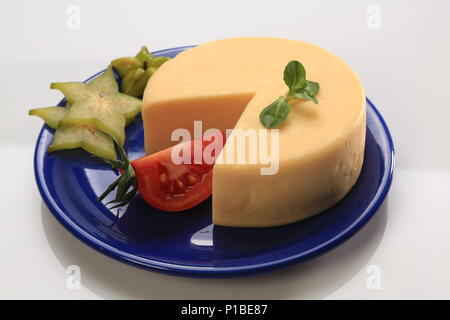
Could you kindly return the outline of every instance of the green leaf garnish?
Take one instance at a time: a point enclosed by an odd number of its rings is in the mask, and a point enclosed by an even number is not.
[[[290,102],[296,99],[310,100],[317,104],[318,102],[316,96],[321,88],[317,82],[306,80],[306,71],[303,65],[298,61],[290,61],[286,66],[284,72],[284,81],[289,89],[284,96],[279,98],[261,111],[259,118],[261,123],[267,128],[274,128],[280,125],[287,117],[290,111],[291,107],[289,103]]]
[[[297,92],[299,93],[295,93],[294,96],[299,99],[307,100],[311,100],[312,101],[316,104],[318,104],[318,101],[315,96],[312,96],[305,92]]]
[[[263,125],[267,128],[274,128],[280,125],[286,118],[290,112],[291,108],[287,100],[283,97],[279,97],[278,99],[268,106],[261,111],[260,116],[260,120]]]
[[[319,84],[317,82],[309,81],[307,80],[306,82],[307,84],[305,88],[305,91],[308,92],[309,95],[314,96],[319,92],[320,88]]]
[[[303,89],[306,85],[306,71],[304,67],[300,62],[296,61],[290,61],[285,68],[284,73],[284,81],[288,87],[290,92],[297,92]]]
[[[306,85],[305,88],[297,92],[293,92],[292,95],[293,95],[297,98],[306,100],[310,100],[314,102],[316,104],[318,104],[318,101],[316,97],[315,97],[318,92],[320,88],[319,84],[316,82],[310,81],[306,81]]]

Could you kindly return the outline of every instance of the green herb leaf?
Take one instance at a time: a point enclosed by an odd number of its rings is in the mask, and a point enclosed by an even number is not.
[[[318,105],[318,101],[316,97],[316,95],[319,91],[320,87],[318,83],[317,82],[305,80],[305,87],[299,90],[295,91],[289,91],[288,94],[290,96],[295,96],[295,98],[314,101],[313,102]]]
[[[317,99],[314,95],[310,95],[309,93],[305,91],[300,91],[302,92],[298,92],[294,93],[294,96],[297,98],[305,100],[310,100],[314,102],[316,104],[318,104],[318,100]]]
[[[306,71],[303,65],[298,61],[290,61],[285,68],[284,73],[284,80],[290,91],[297,92],[305,88],[306,84]]]
[[[319,91],[320,87],[318,83],[316,82],[306,80],[306,86],[304,90],[311,96],[316,96]]]
[[[262,110],[260,114],[260,122],[267,128],[274,128],[280,125],[285,120],[289,113],[291,108],[289,103],[293,100],[297,99],[310,100],[317,104],[318,102],[316,96],[319,91],[320,87],[317,82],[306,80],[306,71],[303,65],[298,61],[290,61],[286,66],[284,72],[284,80],[289,89],[284,96],[279,98],[274,102]]]
[[[268,106],[261,111],[260,116],[260,122],[267,128],[274,128],[278,126],[285,120],[289,113],[291,108],[287,100],[283,97],[279,97],[278,99]]]

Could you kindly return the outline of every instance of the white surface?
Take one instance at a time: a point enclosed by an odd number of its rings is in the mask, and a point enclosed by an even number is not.
[[[200,0],[180,1],[66,1],[2,1],[0,13],[0,79],[2,116],[0,122],[2,228],[0,234],[0,298],[55,298],[59,299],[98,298],[269,298],[279,299],[320,298],[450,298],[450,155],[448,138],[450,138],[448,91],[450,68],[449,21],[450,1],[349,1],[285,1]],[[77,240],[58,224],[42,202],[34,181],[32,159],[35,140],[42,122],[26,115],[29,107],[54,105],[60,98],[59,93],[48,89],[49,81],[82,80],[102,68],[113,58],[134,53],[144,43],[154,50],[209,41],[218,38],[250,35],[287,37],[312,42],[333,51],[353,66],[363,80],[368,95],[381,111],[392,131],[397,153],[397,165],[394,182],[387,201],[375,218],[354,237],[338,248],[315,260],[270,273],[234,279],[191,279],[158,274],[129,267],[93,251]],[[82,289],[68,290],[66,268],[70,265],[80,265]],[[381,10],[381,30],[370,30],[366,26],[368,5],[377,5]],[[67,9],[73,3],[81,9],[81,29],[67,29]],[[371,265],[377,266],[381,272],[381,289],[368,289],[367,282]]]

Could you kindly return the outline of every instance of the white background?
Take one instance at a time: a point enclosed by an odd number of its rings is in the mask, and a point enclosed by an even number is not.
[[[450,298],[450,124],[449,98],[450,88],[449,1],[361,1],[238,0],[216,1],[208,0],[172,1],[3,1],[0,13],[0,168],[1,221],[0,236],[0,298],[54,298],[58,299],[99,298],[162,298],[291,299],[314,298],[338,299],[357,298]],[[192,44],[233,36],[277,36],[309,41],[330,50],[348,62],[362,78],[367,93],[382,113],[392,132],[397,152],[395,179],[386,203],[373,220],[348,242],[315,260],[270,273],[233,279],[189,279],[139,270],[112,260],[86,247],[58,224],[42,202],[34,180],[32,164],[33,149],[42,121],[26,116],[30,107],[54,105],[61,97],[59,93],[48,89],[49,82],[81,80],[100,70],[113,58],[132,54],[146,43],[154,50]],[[81,290],[68,290],[66,268],[70,265],[81,266]],[[73,3],[81,9],[81,29],[71,30],[67,27],[68,8]],[[377,5],[381,12],[381,30],[367,28],[369,5]],[[371,290],[367,284],[371,264],[381,269],[381,290]]]

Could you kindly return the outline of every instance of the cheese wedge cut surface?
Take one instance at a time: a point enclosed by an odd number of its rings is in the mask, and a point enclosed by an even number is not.
[[[229,163],[225,161],[215,164],[213,171],[213,224],[240,227],[265,227],[282,225],[302,220],[330,208],[345,196],[357,181],[363,162],[366,126],[365,95],[359,78],[346,63],[326,50],[311,44],[293,40],[273,38],[231,38],[207,43],[185,51],[161,66],[148,82],[144,95],[143,114],[146,153],[153,153],[177,143],[171,140],[171,133],[178,128],[185,128],[192,131],[194,121],[201,119],[204,131],[213,127],[221,130],[234,129],[222,151],[221,156],[234,152],[236,145],[233,141],[237,132],[264,129],[258,118],[261,110],[287,92],[287,88],[283,80],[283,71],[289,61],[298,60],[305,66],[308,80],[318,82],[320,86],[317,105],[311,101],[294,100],[290,114],[278,128],[278,148],[270,153],[272,159],[276,158],[272,152],[277,152],[279,163],[277,174],[261,175],[261,169],[270,165],[258,163]],[[245,159],[249,159],[250,146],[246,146],[243,150]]]

